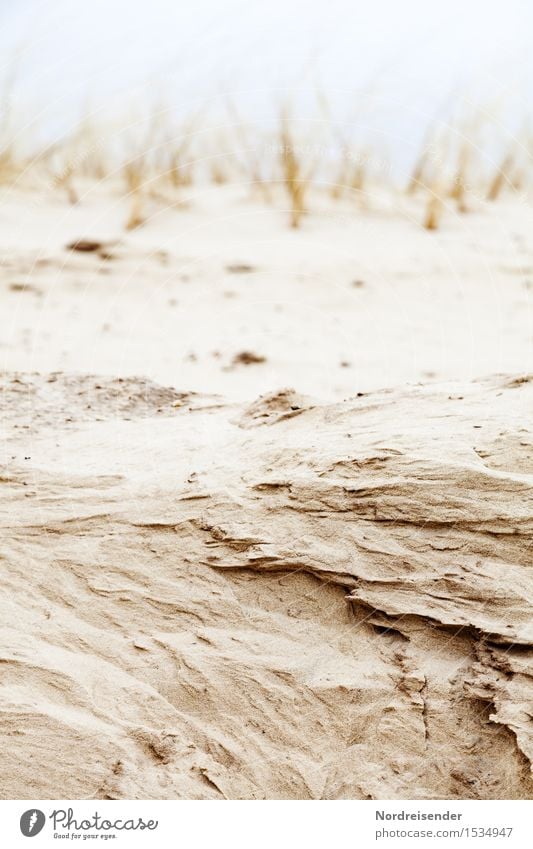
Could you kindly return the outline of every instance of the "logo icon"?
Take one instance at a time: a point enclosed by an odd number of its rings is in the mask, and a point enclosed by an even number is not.
[[[30,809],[23,813],[20,819],[20,829],[23,835],[27,837],[33,837],[40,833],[45,824],[46,818],[44,813],[37,809]]]

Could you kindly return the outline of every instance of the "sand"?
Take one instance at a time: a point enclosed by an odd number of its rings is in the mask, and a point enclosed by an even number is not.
[[[528,216],[516,199],[486,206],[429,234],[415,224],[406,201],[385,198],[364,212],[318,204],[299,231],[286,230],[283,210],[257,205],[231,186],[200,192],[185,208],[161,212],[136,231],[124,234],[125,207],[101,190],[89,190],[78,206],[13,191],[3,200],[0,296],[6,320],[1,333],[2,452],[1,739],[0,794],[2,798],[325,799],[529,798],[533,795],[531,556],[533,458],[530,300],[533,275]],[[98,242],[81,250],[67,247],[80,239]]]
[[[113,376],[140,376],[191,391],[218,393],[232,400],[251,401],[260,394],[288,386],[326,400],[338,400],[360,391],[438,379],[475,378],[501,372],[516,374],[532,368],[533,250],[530,239],[533,217],[521,201],[506,198],[462,216],[446,213],[441,231],[427,232],[419,226],[424,211],[419,202],[389,196],[373,198],[368,210],[311,197],[314,211],[297,232],[287,227],[288,214],[281,201],[271,207],[250,200],[244,187],[221,187],[192,191],[184,208],[154,210],[150,222],[136,231],[123,233],[129,204],[90,183],[76,206],[66,204],[63,195],[41,200],[30,192],[14,192],[3,200],[0,220],[2,231],[1,298],[10,323],[1,333],[0,363],[5,370],[80,372]],[[102,253],[69,252],[65,246],[81,238],[101,240]],[[248,351],[266,359],[252,368],[233,363],[236,356]]]

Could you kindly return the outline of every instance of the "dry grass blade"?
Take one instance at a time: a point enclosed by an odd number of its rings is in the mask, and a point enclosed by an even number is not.
[[[145,222],[145,218],[143,211],[144,207],[143,192],[143,188],[145,180],[145,161],[143,156],[139,156],[134,159],[126,163],[123,169],[123,174],[127,191],[127,196],[130,201],[130,212],[125,226],[127,230],[135,229]]]
[[[420,152],[415,162],[409,181],[407,188],[407,194],[411,195],[416,193],[420,188],[427,185],[427,175],[434,153],[434,146],[428,135],[424,142]]]
[[[469,144],[465,140],[460,148],[458,156],[458,163],[449,196],[456,201],[459,212],[467,212],[468,208],[466,202],[466,190],[468,183],[468,174],[471,158],[471,149]]]
[[[367,170],[368,158],[364,152],[359,153],[354,152],[346,143],[342,149],[340,163],[335,181],[331,190],[331,197],[335,200],[340,198],[349,190],[356,192],[362,192],[367,182],[368,175]]]
[[[264,202],[271,203],[272,197],[269,183],[264,175],[264,145],[250,140],[244,121],[240,116],[234,104],[228,100],[226,106],[232,121],[234,130],[238,140],[240,151],[245,155],[245,162],[241,169],[251,184],[252,190],[258,193]]]
[[[512,168],[514,160],[514,156],[512,152],[508,152],[504,157],[500,165],[490,183],[487,192],[487,200],[494,201],[498,198],[506,183],[507,184],[511,185],[509,174]]]
[[[191,152],[195,131],[201,120],[203,114],[199,113],[190,117],[190,119],[184,123],[179,135],[175,135],[171,142],[165,145],[168,151],[167,177],[173,189],[191,186],[194,178],[193,169],[193,162],[194,158]]]
[[[13,116],[12,111],[12,93],[15,85],[16,71],[14,66],[6,79],[3,86],[0,98],[0,183],[9,183],[16,179],[17,177],[24,168],[24,164],[17,157],[13,139],[12,124]]]

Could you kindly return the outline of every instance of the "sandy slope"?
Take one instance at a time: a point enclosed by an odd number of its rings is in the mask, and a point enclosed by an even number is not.
[[[241,189],[199,190],[184,208],[160,210],[145,227],[125,235],[126,206],[102,188],[89,187],[77,206],[19,191],[4,193],[0,210],[2,253],[0,268],[1,459],[1,739],[0,794],[3,798],[474,798],[531,797],[532,725],[531,645],[532,397],[531,369],[533,257],[530,210],[512,199],[457,219],[449,212],[443,230],[429,234],[416,226],[422,210],[396,197],[372,197],[365,212],[319,200],[301,232],[286,230],[283,211],[251,203]],[[81,238],[102,242],[95,251],[69,250],[68,245]]]
[[[2,761],[0,781],[3,797],[190,798],[519,798],[532,796],[532,598],[530,538],[533,523],[531,410],[533,381],[499,378],[472,384],[455,383],[377,392],[327,406],[291,392],[268,395],[249,405],[177,393],[143,381],[20,375],[5,377],[2,386],[5,437],[2,479]]]

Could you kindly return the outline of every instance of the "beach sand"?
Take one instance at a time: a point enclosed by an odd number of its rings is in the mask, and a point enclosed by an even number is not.
[[[286,209],[252,202],[240,186],[197,188],[179,208],[155,211],[143,226],[126,233],[127,204],[105,189],[88,183],[73,206],[57,193],[8,190],[1,205],[2,261],[0,266],[2,442],[1,739],[0,794],[2,798],[487,799],[533,796],[531,531],[533,522],[532,343],[533,252],[530,214],[516,197],[457,216],[450,210],[438,231],[423,230],[418,200],[382,193],[363,209],[317,197],[300,230],[286,228]]]

